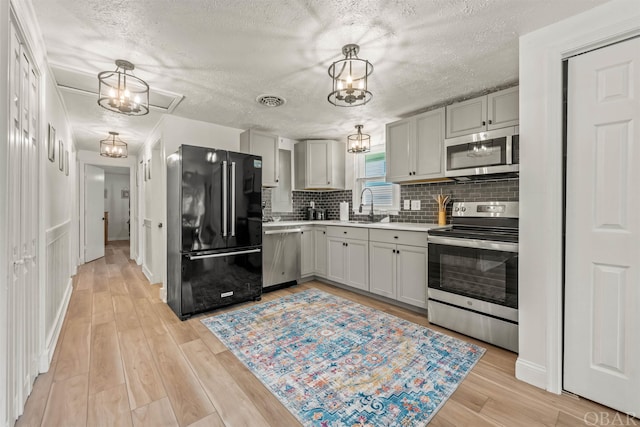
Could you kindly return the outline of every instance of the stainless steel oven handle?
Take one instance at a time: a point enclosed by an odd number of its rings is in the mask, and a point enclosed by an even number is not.
[[[266,235],[283,234],[298,233],[302,231],[302,229],[296,228],[294,229],[272,230],[264,231],[265,236]]]
[[[227,203],[228,193],[227,195],[228,178],[227,161],[222,161],[222,197],[223,201],[222,212],[222,233],[223,237],[227,237],[227,220],[228,222],[227,213]]]
[[[188,255],[189,260],[195,260],[213,258],[225,257],[239,255],[255,253],[261,252],[261,249],[252,249],[250,250],[240,251],[220,253],[204,255]]]
[[[438,236],[428,236],[428,244],[437,244],[453,246],[474,248],[518,253],[518,244],[516,243],[481,240],[473,239],[464,239],[450,238]]]

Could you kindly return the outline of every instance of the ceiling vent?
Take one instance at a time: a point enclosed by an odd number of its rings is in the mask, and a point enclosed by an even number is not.
[[[262,105],[269,107],[278,107],[283,105],[287,102],[286,101],[285,99],[274,95],[261,95],[256,98],[257,102]]]

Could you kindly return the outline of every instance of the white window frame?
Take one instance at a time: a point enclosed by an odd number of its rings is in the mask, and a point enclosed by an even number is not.
[[[364,205],[361,213],[359,212],[360,200],[360,195],[364,187],[364,183],[368,181],[377,181],[386,182],[386,176],[371,177],[365,178],[365,155],[370,154],[385,153],[385,146],[381,144],[372,146],[370,152],[363,154],[354,155],[354,182],[352,194],[352,201],[353,213],[356,215],[367,215],[370,211],[370,205]],[[398,215],[400,208],[400,185],[396,184],[392,184],[392,206],[380,208],[374,204],[374,213],[390,215]]]

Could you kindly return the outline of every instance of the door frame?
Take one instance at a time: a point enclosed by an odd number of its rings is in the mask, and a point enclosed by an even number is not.
[[[163,137],[154,130],[149,140],[150,141],[143,150],[141,157],[143,165],[151,164],[151,186],[141,180],[139,191],[139,212],[138,219],[139,229],[138,234],[140,251],[137,260],[138,264],[143,265],[143,274],[153,277],[146,277],[156,283],[163,283],[160,292],[160,299],[166,302],[166,285],[167,267],[166,251],[167,231],[166,226],[167,222],[166,215],[166,150]],[[159,266],[152,265],[153,271],[148,271],[143,264],[146,255],[144,222],[151,219],[151,227],[157,227],[160,221],[163,225],[160,235],[159,250],[160,260],[153,259],[153,263],[159,262]],[[151,191],[152,186],[161,193],[154,196],[156,211],[160,212],[158,216],[148,217],[146,210],[146,200],[145,191]],[[159,154],[159,165],[153,164],[153,153],[156,149]],[[153,250],[151,256],[153,257]]]
[[[614,0],[607,3],[524,36],[520,38],[520,126],[523,142],[521,146],[523,160],[520,172],[520,273],[519,277],[520,352],[516,365],[516,378],[558,394],[562,391],[563,335],[563,222],[564,214],[563,171],[563,80],[562,63],[566,58],[640,35],[640,11],[635,3],[622,0]]]
[[[125,159],[110,159],[105,157],[101,157],[98,153],[83,151],[78,151],[77,155],[78,157],[78,184],[79,188],[77,209],[79,222],[78,245],[77,261],[78,265],[85,263],[85,199],[84,195],[85,187],[85,165],[91,165],[99,167],[110,166],[124,167],[129,169],[129,181],[130,195],[130,205],[133,209],[136,205],[137,191],[132,191],[136,186],[136,169],[135,171],[136,158],[132,157]],[[137,249],[136,229],[138,224],[131,220],[130,247],[130,259],[136,259]],[[134,213],[130,212],[130,218],[134,217]]]

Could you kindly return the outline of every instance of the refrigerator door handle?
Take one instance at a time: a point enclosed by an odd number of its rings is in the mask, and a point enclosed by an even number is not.
[[[262,249],[252,249],[249,250],[219,253],[206,255],[188,255],[189,260],[195,260],[213,258],[225,257],[232,256],[248,254],[255,253],[260,253]]]
[[[231,221],[231,236],[235,238],[236,224],[236,163],[231,161],[231,215],[230,213]]]
[[[228,191],[228,178],[227,161],[222,161],[222,197],[223,201],[222,212],[222,236],[227,237],[227,224],[228,222],[227,213],[228,205],[227,207]]]

